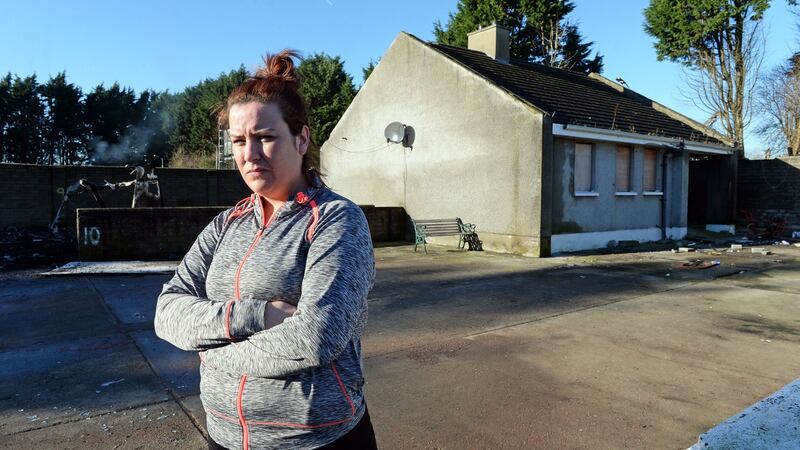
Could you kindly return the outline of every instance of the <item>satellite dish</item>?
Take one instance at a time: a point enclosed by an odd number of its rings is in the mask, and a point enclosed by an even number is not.
[[[387,140],[387,142],[398,143],[402,143],[404,139],[405,135],[405,130],[406,126],[399,122],[391,122],[386,128],[384,132],[385,137]]]

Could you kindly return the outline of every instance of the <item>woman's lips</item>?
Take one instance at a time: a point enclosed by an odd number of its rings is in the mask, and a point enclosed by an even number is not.
[[[247,173],[249,174],[252,173],[257,173],[266,172],[267,170],[266,168],[260,167],[250,169]]]

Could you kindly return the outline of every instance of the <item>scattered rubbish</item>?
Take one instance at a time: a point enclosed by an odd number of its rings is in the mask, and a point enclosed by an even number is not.
[[[59,236],[49,235],[47,231],[39,233],[8,227],[0,232],[0,253],[2,257],[0,261],[0,268],[11,267],[20,267],[50,263],[61,261],[65,258],[77,257],[75,244],[69,239]]]
[[[167,415],[163,415],[159,416],[156,420],[163,420],[167,418],[169,416]]]
[[[794,247],[800,247],[800,243],[796,243],[792,245],[796,246]]]
[[[730,249],[734,251],[739,251],[743,250],[743,245],[741,244],[731,244],[731,248]]]
[[[694,248],[686,247],[679,247],[678,251],[679,253],[690,252],[694,252],[695,250]],[[691,244],[690,244],[688,245],[693,245]]]
[[[760,253],[766,250],[765,248],[761,247],[754,247],[752,248],[751,249],[751,253]]]
[[[773,254],[770,251],[764,250],[760,253],[765,256]]]
[[[126,379],[122,378],[121,379],[110,381],[103,383],[99,386],[104,387],[105,387],[109,386],[113,384],[119,383],[125,380]]]
[[[784,240],[781,241],[776,243],[776,245],[790,245],[790,243],[788,241]]]
[[[668,273],[664,275],[667,277],[670,277],[671,275],[672,274]]]
[[[707,261],[702,259],[695,259],[682,263],[681,266],[684,267],[698,269],[706,269],[717,266],[722,263],[718,260]]]
[[[30,415],[32,416],[27,416],[27,420],[28,419],[31,421],[35,421],[39,420],[38,415]]]

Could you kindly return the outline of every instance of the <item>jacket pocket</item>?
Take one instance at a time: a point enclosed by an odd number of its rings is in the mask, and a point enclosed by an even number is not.
[[[298,376],[281,380],[262,378],[248,378],[242,396],[243,411],[248,425],[299,428],[320,428],[342,424],[350,421],[354,416],[357,409],[351,390],[347,388],[339,373],[338,368],[333,364],[304,372]]]
[[[239,382],[240,378],[201,363],[200,366],[200,397],[204,408],[208,414],[213,416],[222,421],[239,424],[236,401]]]

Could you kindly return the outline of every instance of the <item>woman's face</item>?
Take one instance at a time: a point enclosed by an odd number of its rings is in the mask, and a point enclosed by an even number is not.
[[[298,135],[292,135],[276,103],[267,103],[251,102],[233,105],[229,112],[229,134],[231,139],[234,158],[240,173],[248,187],[254,192],[268,199],[286,200],[289,195],[305,188],[305,179],[302,174],[302,159],[308,149],[309,139],[309,129],[305,125]]]

